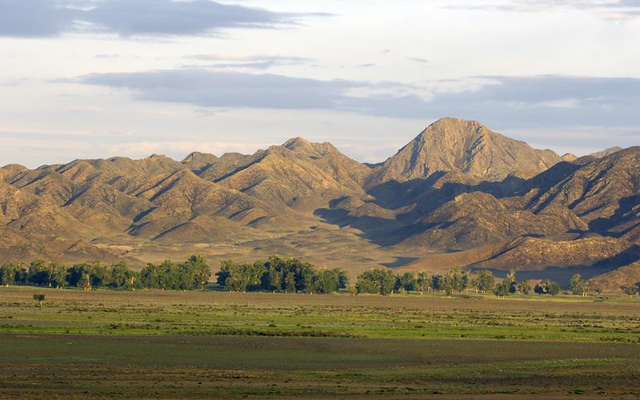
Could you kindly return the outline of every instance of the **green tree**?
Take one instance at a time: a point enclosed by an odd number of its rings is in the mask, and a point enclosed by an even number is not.
[[[190,288],[188,284],[192,284],[190,270],[185,269],[183,265],[177,265],[170,260],[165,260],[164,262],[158,265],[150,264],[140,272],[140,279],[144,287],[152,289],[173,290],[185,290]],[[186,276],[181,276],[183,274]]]
[[[570,287],[572,292],[574,295],[587,296],[588,292],[588,289],[586,281],[581,278],[583,277],[579,274],[574,274],[571,279],[570,283]]]
[[[381,292],[379,282],[376,281],[366,276],[360,276],[358,278],[356,284],[356,294],[380,294]]]
[[[513,286],[514,282],[508,277],[502,280],[496,287],[494,292],[496,296],[500,297],[504,297],[510,294],[511,292],[511,287]]]
[[[110,270],[110,277],[108,286],[117,289],[126,287],[128,283],[131,272],[125,262],[120,262],[111,265]]]
[[[181,263],[176,266],[175,272],[177,276],[176,286],[168,288],[174,290],[192,290],[197,287],[196,280],[196,272],[194,266],[188,262],[184,262],[186,263]]]
[[[346,270],[342,269],[336,269],[337,272],[339,276],[339,288],[342,289],[346,289],[349,287],[350,283],[350,279],[348,274]]]
[[[19,267],[15,264],[8,263],[1,266],[0,269],[0,285],[7,287],[16,283],[16,279],[19,269]]]
[[[78,283],[84,274],[89,274],[89,266],[86,264],[77,264],[72,266],[72,267],[68,269],[67,280],[69,286],[74,286],[79,288]]]
[[[522,281],[517,284],[517,292],[523,294],[527,295],[531,293],[532,289],[531,286],[528,281]]]
[[[202,292],[205,288],[211,277],[211,269],[207,262],[205,255],[194,255],[189,258],[188,262],[194,270],[194,283],[197,289],[198,289]]]
[[[379,268],[367,271],[366,271],[359,276],[356,285],[357,293],[366,293],[388,295],[392,293],[399,278],[392,271],[384,268]]]
[[[337,292],[341,288],[340,277],[340,270],[333,269],[335,270],[323,270],[318,273],[315,291],[320,294],[329,294]]]
[[[296,288],[296,274],[290,271],[285,271],[285,272],[282,279],[282,291],[286,293],[295,293],[297,289]]]
[[[418,290],[419,290],[421,294],[425,291],[430,291],[431,289],[431,278],[424,272],[419,272],[417,275],[417,282]]]
[[[473,277],[472,273],[468,271],[464,271],[462,274],[462,290],[467,290],[471,288],[472,288],[472,283]]]
[[[237,264],[230,260],[225,260],[221,262],[221,269],[216,275],[218,284],[225,287],[227,290],[239,292],[262,290],[263,275],[267,272],[265,265],[261,262],[256,262],[253,264]],[[292,274],[291,279],[293,282],[293,291],[295,291],[295,278]]]
[[[485,270],[480,270],[476,275],[476,286],[478,290],[482,293],[488,293],[492,292],[495,286],[495,278],[493,274],[489,271]]]
[[[296,288],[298,292],[305,293],[313,293],[315,290],[315,283],[317,280],[317,273],[315,267],[308,263],[303,263],[298,260],[294,259],[295,260],[290,260],[285,264],[287,268],[295,274],[296,280]]]
[[[638,285],[636,284],[632,284],[634,285],[625,285],[621,287],[625,295],[633,296],[638,293]]]
[[[561,289],[558,283],[554,282],[549,283],[548,294],[553,296],[558,295],[561,291]]]
[[[272,263],[267,263],[266,273],[263,275],[261,280],[263,289],[269,291],[283,291],[283,283],[284,273],[283,269],[276,264]],[[306,285],[300,284],[298,282],[297,276],[292,272],[293,281],[296,282],[296,290],[300,285],[303,289],[307,289]]]
[[[516,272],[515,270],[509,270],[509,271],[506,276],[502,283],[507,285],[506,287],[508,291],[509,294],[514,294],[518,292],[518,286]]]
[[[92,287],[90,274],[88,272],[84,272],[80,277],[76,285],[77,288],[86,291],[90,291],[93,289]]]
[[[432,289],[436,291],[440,291],[443,290],[443,284],[445,280],[445,277],[441,275],[433,275],[431,279],[431,285]]]
[[[37,260],[30,263],[27,275],[27,279],[29,283],[41,286],[50,285],[49,276],[49,271],[47,267],[47,263],[42,260]]]
[[[67,269],[66,281],[69,286],[74,286],[80,289],[87,290],[87,286],[91,289],[107,286],[113,287],[112,276],[112,271],[104,266],[99,262],[77,264]],[[87,285],[87,280],[88,278],[89,285]]]
[[[555,295],[559,294],[561,290],[559,285],[555,282],[548,279],[545,279],[540,283],[535,286],[534,292],[540,295]]]
[[[68,270],[66,266],[53,263],[49,263],[47,267],[48,281],[50,286],[60,289],[64,288],[67,284],[67,280]]]
[[[16,268],[18,268],[16,272],[15,279],[16,284],[28,284],[28,271],[26,267],[23,263],[19,263],[15,265],[18,267]]]
[[[224,287],[230,291],[242,291],[245,289],[240,284],[239,276],[239,272],[240,266],[234,263],[230,260],[222,260],[221,263],[220,271],[216,273],[217,279],[217,284]]]
[[[457,268],[452,270],[451,270],[447,276],[447,281],[448,281],[452,291],[462,292],[467,289],[467,287],[469,280],[466,274],[461,273]]]
[[[447,296],[451,296],[453,294],[454,288],[454,281],[450,275],[445,275],[447,276],[443,276],[439,284],[441,290],[444,291]]]
[[[160,275],[161,275],[159,267],[153,264],[149,263],[147,266],[140,271],[140,277],[143,287],[151,289],[160,289]]]
[[[399,279],[399,286],[407,292],[415,291],[419,290],[418,277],[415,272],[405,272]]]
[[[92,288],[97,288],[107,286],[110,282],[110,271],[100,262],[96,261],[88,264],[88,270]]]

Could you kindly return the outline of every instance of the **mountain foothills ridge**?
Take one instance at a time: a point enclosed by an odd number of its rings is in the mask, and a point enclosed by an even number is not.
[[[354,274],[375,266],[438,272],[456,267],[505,271],[513,269],[530,278],[551,275],[562,281],[576,271],[591,279],[592,284],[615,292],[622,280],[640,275],[640,147],[616,148],[579,158],[569,154],[561,156],[549,150],[538,150],[494,132],[477,122],[446,118],[433,123],[395,155],[377,166],[362,164],[343,155],[330,143],[311,143],[299,137],[250,155],[232,153],[221,156],[194,152],[180,162],[158,154],[139,161],[119,157],[102,160],[77,160],[67,164],[45,166],[32,170],[15,164],[0,168],[0,261],[45,259],[66,262],[125,260],[135,266],[167,258],[181,258],[196,251],[215,259],[231,258],[247,261],[273,254],[300,257],[328,267],[342,267]]]

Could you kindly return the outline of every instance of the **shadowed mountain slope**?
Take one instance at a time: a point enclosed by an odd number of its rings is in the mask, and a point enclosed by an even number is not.
[[[570,210],[589,225],[589,230],[616,237],[626,236],[633,241],[638,240],[638,228],[640,212],[640,147],[632,147],[597,160],[586,165],[552,187],[538,198],[530,207],[536,213],[562,208]]]

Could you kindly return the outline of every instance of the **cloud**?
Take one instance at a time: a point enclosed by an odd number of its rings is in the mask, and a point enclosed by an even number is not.
[[[314,62],[314,60],[309,58],[289,56],[268,55],[246,56],[228,56],[212,54],[200,54],[187,57],[187,58],[200,61],[209,61],[214,62],[208,67],[226,69],[246,69],[265,70],[273,67],[280,66],[302,65]]]
[[[29,1],[19,0],[0,0],[0,36],[36,37],[43,36],[55,36],[73,27],[74,16],[76,11],[56,6],[54,2],[47,0],[33,0]]]
[[[0,87],[7,87],[18,86],[28,82],[32,79],[28,78],[20,78],[18,79],[14,79],[0,80]]]
[[[110,59],[119,58],[122,56],[118,54],[108,53],[101,53],[93,56],[93,58],[98,59]]]
[[[203,35],[214,33],[222,29],[235,28],[274,28],[298,25],[301,18],[327,14],[299,14],[272,12],[264,9],[224,4],[208,0],[91,0],[87,1],[59,0],[0,0],[0,36],[21,37],[53,37],[68,33],[97,33],[118,35],[122,37],[145,36],[160,36]]]
[[[508,77],[504,76],[474,77],[464,87],[465,81],[441,84],[436,82],[430,90],[392,82],[376,83],[361,81],[339,80],[326,81],[271,74],[254,74],[203,69],[178,69],[128,73],[93,74],[78,78],[78,83],[130,90],[137,99],[146,101],[184,103],[201,107],[279,109],[319,109],[354,112],[374,116],[414,119],[428,119],[449,116],[480,120],[501,127],[526,126],[640,126],[640,79],[557,76]]]
[[[501,126],[577,126],[581,125],[612,126],[640,125],[640,116],[636,111],[640,105],[640,79],[632,78],[612,78],[555,76],[516,77],[486,77],[491,83],[473,91],[465,91],[457,93],[440,93],[432,99],[432,110],[443,112],[455,108],[459,114],[468,118],[495,121],[500,121]]]
[[[487,11],[524,12],[545,12],[557,9],[568,9],[594,11],[606,19],[628,19],[640,16],[640,0],[539,0],[535,1],[523,0],[511,0],[487,2],[474,1],[465,1],[455,4],[449,4],[443,8],[453,9]]]
[[[346,81],[323,81],[270,74],[253,74],[202,69],[180,69],[130,73],[92,74],[79,79],[80,83],[133,90],[137,98],[142,100],[193,104],[203,107],[234,107],[292,109],[336,109],[335,102],[340,100],[343,91],[363,84]]]
[[[417,57],[408,57],[407,59],[410,61],[417,62],[417,63],[426,64],[430,62],[426,59]]]

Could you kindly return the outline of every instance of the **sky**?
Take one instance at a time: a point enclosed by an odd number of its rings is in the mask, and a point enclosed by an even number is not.
[[[446,116],[477,120],[493,130],[540,148],[583,155],[608,147],[640,145],[640,0],[325,0],[321,2],[306,0],[0,0],[0,165],[15,163],[33,167],[82,159],[121,156],[141,158],[160,153],[179,159],[196,150],[220,155],[227,152],[249,153],[300,136],[315,142],[332,142],[344,153],[360,161],[383,162],[435,120]]]

